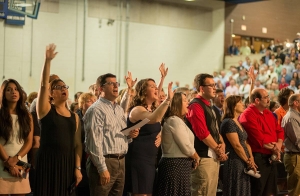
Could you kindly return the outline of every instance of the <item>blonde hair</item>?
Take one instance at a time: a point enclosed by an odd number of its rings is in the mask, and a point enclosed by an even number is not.
[[[28,95],[27,100],[27,102],[31,104],[34,99],[37,98],[38,93],[36,92],[32,92]]]
[[[79,108],[82,109],[84,103],[89,99],[93,98],[97,99],[97,98],[94,94],[90,93],[82,93],[79,98],[78,101]]]

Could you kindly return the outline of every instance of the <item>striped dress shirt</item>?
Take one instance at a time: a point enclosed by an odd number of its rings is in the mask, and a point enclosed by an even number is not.
[[[100,97],[93,105],[89,107],[83,119],[84,123],[85,133],[85,138],[86,152],[91,156],[89,156],[94,165],[97,169],[99,174],[107,169],[104,156],[104,155],[111,154],[126,154],[128,149],[128,143],[129,141],[126,136],[119,132],[126,127],[126,120],[124,110],[117,104],[105,99],[106,98]]]

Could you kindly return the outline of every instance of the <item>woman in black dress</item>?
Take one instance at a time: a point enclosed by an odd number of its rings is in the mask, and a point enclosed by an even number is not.
[[[42,71],[40,88],[37,101],[37,114],[40,121],[41,130],[40,147],[37,153],[36,166],[36,178],[34,195],[39,196],[56,196],[75,195],[75,190],[70,195],[70,190],[73,184],[77,186],[82,178],[80,163],[82,150],[81,139],[81,133],[79,125],[79,119],[77,115],[69,111],[66,107],[66,102],[68,98],[68,86],[60,79],[53,80],[49,85],[48,80],[50,73],[50,61],[56,56],[55,45],[53,44],[47,46],[45,63]],[[50,95],[51,105],[49,102],[49,94]]]
[[[251,196],[250,181],[250,176],[244,172],[244,169],[251,168],[256,172],[257,167],[255,163],[253,158],[251,149],[247,141],[247,134],[246,132],[238,121],[238,117],[244,110],[244,105],[240,96],[232,95],[225,99],[224,108],[224,113],[223,120],[221,126],[221,133],[223,138],[226,145],[226,151],[229,152],[228,156],[228,160],[224,163],[223,170],[223,196],[242,196]]]
[[[158,89],[153,79],[147,78],[149,79],[144,79],[138,82],[136,86],[136,96],[134,97],[129,109],[129,115],[127,123],[128,126],[132,126],[137,123],[146,118],[151,121],[145,125],[140,129],[138,137],[134,138],[132,143],[130,144],[126,158],[130,166],[129,170],[130,172],[129,176],[126,176],[126,181],[131,181],[133,195],[145,195],[149,196],[152,195],[155,176],[155,165],[158,148],[155,144],[156,139],[161,130],[161,126],[160,122],[166,111],[173,96],[172,87],[172,83],[169,83],[168,88],[168,95],[164,102],[163,102],[156,108],[156,102],[158,99]]]

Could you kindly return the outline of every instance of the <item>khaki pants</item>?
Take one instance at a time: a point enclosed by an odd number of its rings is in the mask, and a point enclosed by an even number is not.
[[[200,164],[196,169],[192,171],[191,178],[191,188],[192,196],[212,196],[216,195],[218,182],[219,168],[220,164],[218,160],[214,160],[213,158],[202,158]]]
[[[284,163],[287,173],[288,173],[287,180],[288,191],[289,195],[293,196],[300,195],[300,155],[298,154],[293,154],[285,153],[284,158]]]
[[[103,186],[99,184],[100,176],[96,168],[93,164],[89,157],[86,163],[86,167],[87,173],[89,179],[90,195],[91,196],[122,196],[123,192],[125,176],[125,158],[119,160],[115,158],[105,158],[106,165],[110,174],[110,181],[107,185]]]

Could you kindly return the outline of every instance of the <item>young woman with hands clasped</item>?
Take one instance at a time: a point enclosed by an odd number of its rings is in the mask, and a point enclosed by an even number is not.
[[[244,110],[244,105],[240,96],[232,95],[225,99],[224,108],[224,113],[223,120],[221,126],[221,133],[224,139],[226,145],[226,149],[228,153],[228,160],[224,163],[223,174],[223,196],[232,196],[234,195],[239,196],[241,195],[246,196],[251,196],[250,181],[250,176],[244,172],[248,170],[246,169],[253,170],[252,174],[257,174],[257,167],[254,161],[252,154],[251,148],[247,141],[247,133],[241,125],[237,119]]]
[[[55,50],[56,46],[54,44],[50,44],[46,50],[46,57],[44,66],[41,75],[41,84],[37,100],[37,113],[41,128],[40,148],[37,153],[36,164],[36,178],[34,195],[39,196],[52,196],[56,195],[63,196],[75,194],[74,187],[78,185],[82,178],[80,163],[82,151],[80,122],[78,115],[69,111],[66,106],[66,102],[69,94],[68,89],[69,87],[60,79],[54,79],[49,85],[48,81],[50,73],[50,63],[57,53]]]
[[[3,82],[1,89],[0,95],[2,98],[1,102],[0,117],[0,187],[0,195],[24,195],[31,192],[28,177],[23,178],[21,172],[25,172],[20,167],[15,164],[20,161],[27,162],[27,154],[31,148],[33,136],[33,122],[31,116],[27,110],[25,104],[25,100],[23,91],[20,85],[16,80],[8,79]]]
[[[192,168],[196,168],[200,162],[200,158],[197,153],[194,147],[194,135],[184,122],[184,117],[188,111],[188,102],[185,94],[181,92],[176,92],[172,98],[170,108],[167,112],[164,120],[162,134],[162,157],[159,163],[158,168],[157,196],[163,196],[167,195],[178,196],[191,196],[190,181]]]
[[[132,184],[132,191],[133,195],[139,195],[148,196],[152,195],[155,176],[155,166],[157,153],[158,151],[157,138],[161,130],[161,125],[160,123],[168,107],[173,96],[172,87],[172,83],[169,83],[168,88],[168,94],[166,99],[158,107],[156,104],[159,97],[158,96],[159,91],[153,79],[149,78],[147,79],[143,79],[138,82],[136,86],[136,95],[131,103],[129,110],[129,116],[127,122],[128,127],[138,123],[146,118],[150,120],[150,121],[140,129],[138,137],[134,138],[132,143],[130,144],[126,159],[128,158],[130,163],[130,180]],[[164,64],[162,64],[160,68],[163,78],[167,73],[167,69],[164,69]]]

